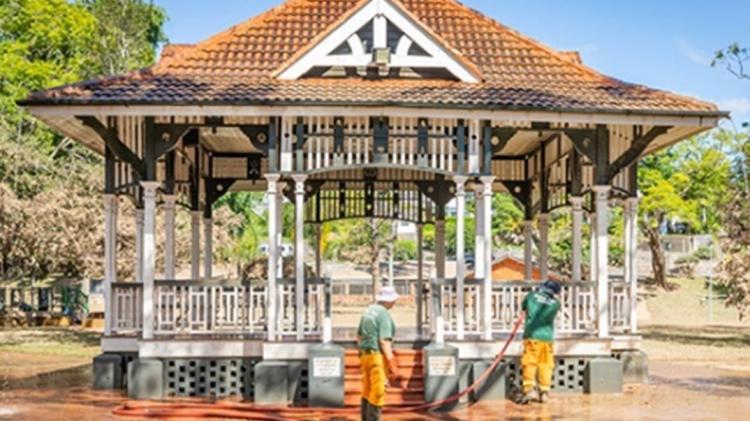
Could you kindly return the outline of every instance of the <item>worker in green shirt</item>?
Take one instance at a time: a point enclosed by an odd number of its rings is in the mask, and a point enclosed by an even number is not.
[[[552,281],[545,281],[541,286],[527,294],[522,304],[525,313],[524,340],[524,349],[521,361],[523,385],[522,395],[518,403],[527,404],[534,398],[533,394],[538,382],[538,400],[542,403],[546,403],[551,389],[554,366],[554,358],[553,349],[555,320],[561,304],[556,297],[560,293],[561,287],[559,283]]]
[[[393,350],[392,342],[395,336],[395,324],[389,311],[395,304],[399,296],[393,287],[383,287],[376,297],[376,303],[369,306],[361,317],[357,333],[361,368],[363,374],[362,383],[361,420],[366,421],[376,421],[380,420],[386,397],[386,389],[390,381],[398,382],[398,365]]]

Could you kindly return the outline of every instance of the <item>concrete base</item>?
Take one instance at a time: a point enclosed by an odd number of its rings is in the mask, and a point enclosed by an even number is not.
[[[648,368],[648,357],[645,352],[638,350],[634,350],[630,351],[622,351],[616,354],[615,357],[622,362],[623,370],[623,380],[625,384],[647,384],[649,371]]]
[[[622,363],[616,359],[612,358],[599,358],[590,360],[585,370],[584,377],[584,393],[589,394],[614,394],[623,392],[623,370]]]
[[[325,344],[316,346],[310,348],[308,352],[309,357],[308,368],[308,398],[309,406],[314,407],[343,407],[345,395],[344,384],[345,367],[344,362],[345,352],[344,348],[333,344]]]
[[[287,405],[289,402],[289,389],[288,385],[289,371],[289,364],[281,362],[261,362],[255,365],[254,382],[254,403],[261,405]]]
[[[506,378],[507,374],[505,364],[501,363],[471,395],[471,401],[476,402],[484,400],[501,400],[506,399],[509,395],[509,388],[506,387]],[[470,383],[472,384],[480,378],[491,365],[491,361],[479,361],[472,364]]]
[[[431,344],[424,348],[424,367],[425,373],[424,384],[424,397],[426,402],[433,402],[441,400],[451,396],[459,392],[460,378],[460,367],[458,357],[458,348],[444,345]],[[440,409],[450,409],[456,405],[454,404]]]
[[[127,389],[129,397],[134,399],[155,400],[163,399],[165,395],[164,365],[162,361],[154,359],[138,359],[129,363],[128,368],[128,382]]]
[[[123,360],[122,356],[115,354],[102,354],[94,358],[93,363],[93,388],[96,390],[115,390],[122,389],[123,385],[123,381],[122,370]]]

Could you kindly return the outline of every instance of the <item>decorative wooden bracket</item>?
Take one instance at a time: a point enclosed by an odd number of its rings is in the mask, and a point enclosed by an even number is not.
[[[507,189],[509,192],[516,200],[524,205],[525,213],[527,219],[531,217],[532,212],[531,195],[531,181],[505,180],[499,180]]]
[[[186,135],[192,128],[192,126],[180,124],[154,124],[155,136],[154,152],[155,154],[154,159],[157,159],[173,149],[184,135]]]
[[[307,202],[311,198],[316,196],[320,191],[322,187],[326,182],[325,180],[306,180],[305,183],[305,190],[304,201]],[[295,188],[293,187],[293,183],[287,183],[286,187],[283,189],[282,193],[291,203],[295,203]]]
[[[493,127],[491,136],[492,152],[493,156],[496,154],[501,152],[507,145],[512,138],[520,131],[516,128],[506,127]]]
[[[613,180],[623,169],[628,167],[635,163],[648,146],[658,137],[668,132],[672,128],[667,126],[656,126],[651,129],[645,134],[634,139],[630,147],[611,164],[607,175],[609,181]]]
[[[596,154],[594,140],[596,133],[594,129],[565,129],[565,133],[571,140],[574,146],[580,153],[588,158],[592,162],[596,162]]]
[[[269,147],[269,125],[244,125],[239,127],[240,129],[248,139],[254,148],[263,153],[264,157],[268,157]]]
[[[131,165],[136,174],[143,180],[146,174],[146,163],[134,153],[118,138],[117,129],[105,126],[98,118],[91,116],[78,116],[77,118],[83,125],[88,127],[95,131],[109,149],[121,160]]]
[[[455,190],[455,183],[452,181],[446,180],[444,175],[439,175],[432,181],[416,181],[415,183],[420,192],[433,201],[436,206],[437,214],[438,219],[444,218],[445,206],[453,199]]]

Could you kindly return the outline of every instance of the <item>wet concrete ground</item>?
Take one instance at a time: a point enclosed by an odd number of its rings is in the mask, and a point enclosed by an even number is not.
[[[387,420],[620,420],[741,420],[750,419],[750,367],[740,367],[736,370],[711,368],[699,365],[676,364],[657,360],[651,364],[651,385],[629,386],[623,394],[607,396],[553,395],[548,405],[533,404],[524,408],[509,402],[490,402],[441,414],[408,414],[386,417]],[[22,378],[5,378],[0,386],[0,420],[70,420],[77,421],[122,420],[111,413],[112,408],[127,400],[119,393],[93,391],[86,387],[90,380],[90,364]],[[320,415],[308,414],[302,419],[321,419]]]

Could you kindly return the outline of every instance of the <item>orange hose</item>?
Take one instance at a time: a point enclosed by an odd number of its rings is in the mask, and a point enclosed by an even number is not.
[[[129,401],[113,410],[113,414],[121,416],[170,419],[183,418],[220,418],[246,420],[271,421],[284,421],[293,420],[300,416],[309,417],[313,414],[338,415],[351,415],[359,412],[360,408],[356,407],[336,408],[326,408],[266,406],[228,402],[209,403],[203,402],[155,402]],[[455,402],[474,391],[486,380],[502,361],[510,345],[515,338],[524,319],[523,314],[515,323],[509,337],[491,365],[473,384],[459,393],[439,401],[412,406],[400,407],[387,407],[382,410],[386,414],[392,414],[416,412],[422,412],[439,408]]]

